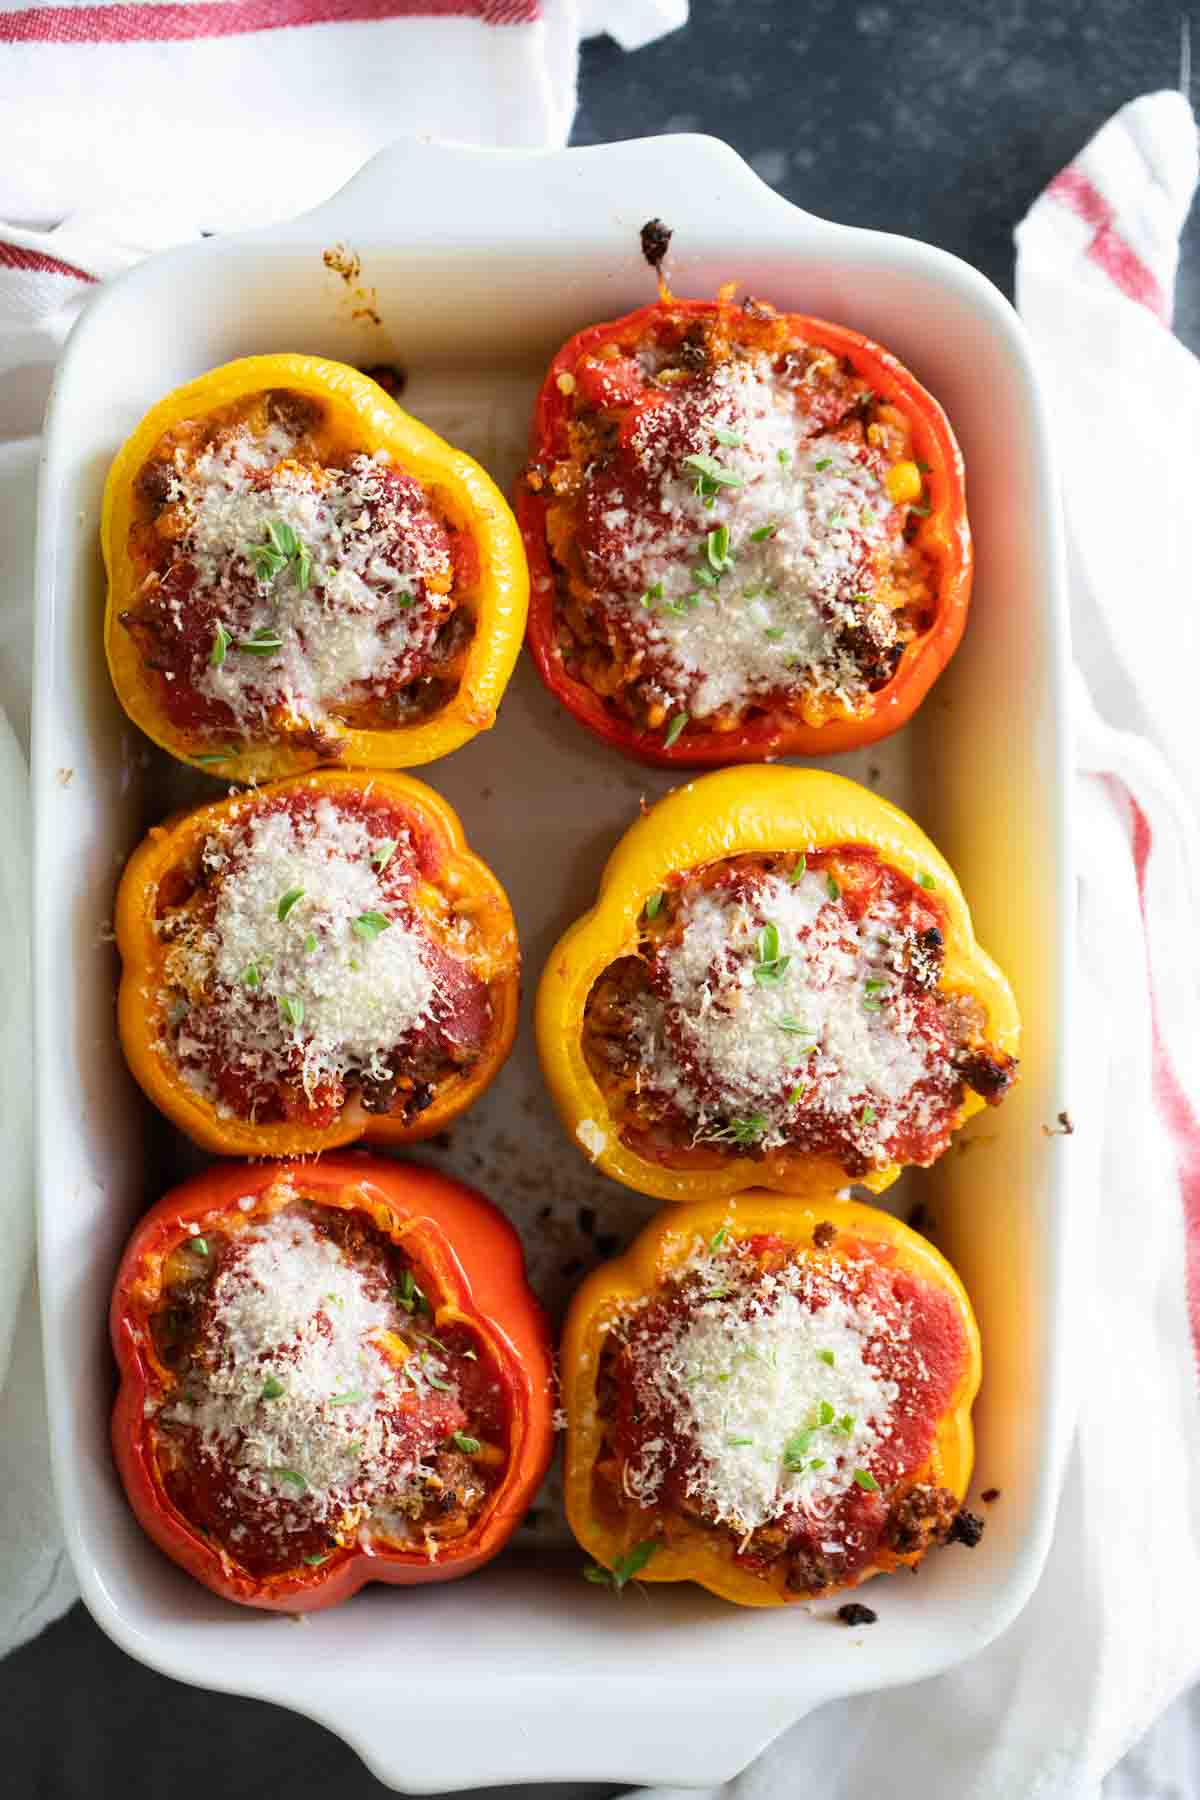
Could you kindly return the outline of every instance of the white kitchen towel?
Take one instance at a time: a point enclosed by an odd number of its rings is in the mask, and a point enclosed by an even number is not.
[[[565,141],[574,112],[579,39],[604,31],[632,49],[685,22],[687,0],[197,0],[97,5],[78,0],[47,6],[0,0],[0,109],[7,153],[0,161],[0,820],[5,832],[0,881],[0,1113],[4,1147],[0,1174],[0,1434],[6,1479],[0,1492],[0,1656],[28,1638],[69,1606],[77,1591],[62,1545],[50,1484],[35,1289],[30,1277],[33,1196],[30,1177],[27,792],[23,750],[28,743],[37,439],[52,369],[70,327],[95,286],[152,251],[199,233],[284,218],[322,201],[378,149],[401,134],[420,133],[482,144],[552,146]]]
[[[231,229],[289,217],[336,190],[382,145],[398,135],[424,135],[480,145],[537,146],[565,141],[574,112],[579,37],[606,31],[630,49],[684,22],[687,0],[182,0],[118,0],[111,5],[69,0],[43,5],[0,0],[0,105],[6,155],[0,161],[0,220],[47,226],[77,212],[138,212],[195,221],[208,230]]]
[[[789,1800],[818,1775],[823,1800],[931,1794],[969,1800],[1175,1800],[1198,1794],[1200,1702],[1190,1694],[1139,1744],[1177,1695],[1200,1677],[1200,1106],[1200,986],[1197,804],[1200,796],[1200,711],[1193,690],[1200,640],[1196,601],[1200,540],[1200,364],[1168,330],[1179,237],[1197,182],[1196,122],[1182,95],[1162,92],[1126,105],[1045,192],[1017,231],[1017,299],[1041,363],[1063,468],[1078,676],[1075,687],[1078,964],[1070,1138],[1059,1142],[1071,1165],[1078,1421],[1047,1567],[1028,1608],[993,1646],[953,1673],[903,1689],[831,1704],[799,1723],[721,1794],[723,1800]],[[642,1800],[684,1800],[658,1789]]]

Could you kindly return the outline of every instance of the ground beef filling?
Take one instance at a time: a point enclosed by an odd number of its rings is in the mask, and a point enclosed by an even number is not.
[[[136,599],[120,616],[167,718],[202,744],[235,754],[242,740],[290,742],[332,761],[339,756],[340,728],[383,731],[418,722],[441,709],[456,692],[475,629],[472,590],[479,574],[474,542],[440,515],[419,483],[401,469],[347,439],[320,401],[286,390],[269,390],[176,426],[160,440],[137,477],[128,550],[135,574]]]
[[[434,1329],[433,1313],[439,1299],[422,1267],[408,1258],[364,1216],[300,1202],[265,1217],[247,1215],[229,1229],[206,1229],[167,1258],[161,1300],[149,1319],[153,1351],[167,1378],[148,1425],[154,1462],[168,1499],[186,1521],[256,1580],[304,1567],[315,1570],[342,1553],[364,1546],[420,1548],[430,1556],[471,1529],[504,1473],[508,1424],[502,1390],[484,1344],[466,1324]]]
[[[600,1514],[631,1538],[708,1546],[748,1573],[782,1577],[788,1593],[812,1595],[854,1584],[887,1555],[918,1559],[936,1543],[976,1543],[982,1528],[949,1490],[925,1478],[937,1424],[961,1378],[966,1346],[961,1324],[947,1295],[873,1258],[866,1247],[849,1240],[812,1252],[766,1236],[696,1249],[690,1263],[621,1319],[603,1350],[596,1392],[602,1439],[594,1467],[594,1500]]]
[[[328,1130],[350,1105],[410,1125],[432,1105],[445,1082],[468,1073],[482,1057],[494,1019],[489,987],[473,965],[480,954],[477,929],[435,886],[404,816],[379,797],[293,795],[248,809],[238,823],[196,845],[159,885],[156,928],[164,950],[160,1048],[221,1116],[261,1125],[285,1122],[314,1130]],[[415,976],[423,983],[411,1008],[393,1008],[394,1035],[385,1043],[374,1021]]]
[[[591,990],[585,1012],[582,1047],[626,1145],[670,1167],[714,1166],[729,1156],[759,1158],[775,1152],[833,1159],[852,1178],[892,1162],[928,1165],[945,1150],[968,1089],[997,1104],[1015,1077],[1015,1061],[988,1043],[985,1011],[973,995],[943,990],[944,918],[936,894],[909,881],[862,847],[846,846],[797,859],[796,854],[736,858],[691,872],[654,896],[642,916],[637,951],[612,963]]]
[[[816,345],[795,342],[771,309],[724,309],[713,319],[666,312],[628,341],[610,341],[558,380],[569,415],[559,428],[551,456],[525,470],[526,485],[547,498],[546,533],[555,582],[555,624],[567,671],[636,729],[731,732],[773,714],[815,725],[863,714],[895,674],[906,646],[930,627],[937,605],[937,571],[921,544],[929,500],[905,412],[877,395],[847,361]]]

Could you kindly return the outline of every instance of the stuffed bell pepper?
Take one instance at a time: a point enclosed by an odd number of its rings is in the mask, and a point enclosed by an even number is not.
[[[967,1117],[1002,1098],[1015,1078],[1019,1023],[1011,988],[974,938],[969,911],[952,870],[917,826],[898,809],[856,784],[825,773],[770,767],[723,770],[672,792],[635,822],[609,858],[595,905],[562,937],[546,964],[537,1000],[536,1033],[547,1084],[571,1138],[603,1171],[643,1193],[674,1200],[709,1198],[751,1187],[820,1191],[852,1180],[878,1193],[908,1164],[931,1165]]]
[[[724,764],[785,754],[820,755],[868,744],[906,723],[952,654],[965,626],[972,566],[961,454],[941,406],[893,356],[853,330],[749,300],[735,305],[730,287],[714,302],[661,297],[654,305],[575,335],[553,359],[538,400],[516,504],[532,576],[528,645],[554,697],[601,739],[646,761],[677,766]]]
[[[519,952],[512,912],[496,877],[466,847],[457,817],[431,789],[402,773],[322,772],[243,792],[168,820],[151,831],[125,867],[116,906],[117,942],[123,965],[118,1012],[120,1038],[130,1069],[149,1097],[178,1127],[206,1149],[226,1154],[294,1155],[335,1147],[363,1138],[394,1144],[430,1136],[462,1112],[491,1082],[513,1044],[518,1004]]]
[[[109,583],[105,644],[118,699],[134,722],[169,753],[232,780],[269,779],[327,763],[386,768],[421,765],[454,749],[491,725],[520,646],[526,616],[527,576],[519,535],[507,503],[480,466],[404,412],[377,382],[349,367],[306,355],[255,356],[218,368],[170,394],[148,413],[116,458],[106,486],[102,536]]]
[[[545,1474],[553,1440],[552,1362],[546,1324],[525,1280],[520,1245],[509,1223],[480,1195],[431,1171],[352,1153],[305,1164],[219,1165],[168,1194],[142,1219],[123,1257],[112,1301],[110,1330],[121,1379],[111,1427],[115,1461],[143,1530],[168,1556],[215,1593],[247,1605],[291,1612],[329,1607],[371,1580],[391,1584],[443,1581],[471,1573],[497,1554],[517,1526]]]
[[[836,1593],[903,1564],[915,1565],[937,1542],[977,1542],[982,1523],[962,1509],[973,1462],[971,1409],[980,1381],[980,1341],[969,1301],[954,1271],[924,1239],[885,1213],[829,1197],[809,1203],[757,1193],[669,1209],[648,1225],[625,1255],[593,1271],[571,1303],[559,1372],[568,1422],[565,1480],[567,1514],[576,1537],[597,1562],[587,1573],[596,1581],[692,1581],[739,1605],[770,1606]]]

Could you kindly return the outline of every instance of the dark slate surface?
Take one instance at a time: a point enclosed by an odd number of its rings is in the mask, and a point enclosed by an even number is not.
[[[831,218],[910,234],[937,243],[971,261],[1011,294],[1011,229],[1039,190],[1116,107],[1136,94],[1179,82],[1181,10],[1174,0],[990,0],[929,0],[921,9],[835,0],[698,0],[690,28],[630,57],[603,39],[584,49],[576,142],[589,143],[668,131],[702,130],[725,138],[789,198]],[[335,1737],[306,1720],[265,1705],[183,1688],[126,1659],[78,1608],[3,1666],[0,1765],[9,1800],[139,1800],[146,1795],[228,1800],[363,1800],[386,1792]],[[1200,347],[1200,220],[1193,220],[1186,237],[1177,311],[1181,336]],[[582,1800],[602,1800],[610,1788],[571,1789]],[[548,1786],[538,1794],[554,1800],[568,1791]]]

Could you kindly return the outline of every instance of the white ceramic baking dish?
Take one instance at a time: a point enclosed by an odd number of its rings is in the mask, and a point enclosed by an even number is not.
[[[541,155],[397,144],[320,210],[277,230],[201,243],[150,260],[97,295],[67,347],[50,405],[41,491],[35,732],[37,1073],[41,1275],[54,1462],[71,1555],[92,1614],[127,1651],[179,1679],[276,1701],[317,1718],[349,1741],[385,1782],[414,1792],[554,1777],[703,1783],[734,1774],[780,1729],[827,1698],[924,1678],[981,1649],[1026,1601],[1046,1552],[1066,1423],[1064,1321],[1067,1215],[1056,1146],[1040,1129],[1065,1103],[1063,1036],[1068,959],[1063,682],[1066,655],[1060,534],[1043,410],[1020,325],[1001,296],[962,262],[916,242],[824,223],[781,200],[720,142],[698,137],[666,137]],[[418,1590],[369,1590],[344,1607],[299,1624],[223,1605],[157,1554],[128,1514],[109,1459],[106,1422],[113,1389],[104,1315],[117,1254],[136,1216],[190,1160],[128,1081],[113,1031],[114,957],[106,929],[116,875],[133,842],[179,795],[217,789],[201,775],[181,785],[117,710],[103,665],[98,527],[102,483],[112,452],[148,405],[179,382],[240,353],[306,349],[364,365],[399,360],[410,373],[406,404],[509,481],[520,457],[529,402],[544,360],[566,334],[652,297],[637,228],[656,213],[676,229],[670,272],[679,293],[709,295],[730,278],[781,305],[852,324],[894,349],[942,399],[964,444],[978,553],[977,591],[964,646],[911,728],[878,750],[837,762],[910,806],[958,868],[985,943],[1012,975],[1026,1019],[1024,1082],[930,1175],[911,1179],[976,1300],[987,1352],[975,1488],[1000,1487],[981,1548],[934,1556],[918,1578],[874,1584],[875,1628],[847,1631],[823,1605],[764,1614],[733,1609],[686,1587],[611,1595],[579,1580],[579,1552],[532,1547],[463,1583]],[[603,858],[639,803],[670,783],[602,752],[521,669],[492,734],[423,773],[461,810],[472,844],[495,865],[515,901],[531,989],[551,941],[591,897]],[[555,1305],[606,1234],[623,1241],[652,1208],[591,1172],[553,1122],[534,1064],[526,1020],[519,1052],[488,1098],[431,1158],[481,1184],[523,1224],[536,1281]]]

